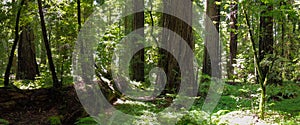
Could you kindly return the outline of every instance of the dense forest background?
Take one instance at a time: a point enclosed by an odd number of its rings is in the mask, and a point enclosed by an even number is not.
[[[124,113],[137,117],[133,120],[128,120],[123,124],[277,124],[300,124],[300,41],[300,0],[195,0],[74,0],[1,0],[0,5],[0,75],[0,124],[99,124],[104,122],[96,118],[104,116],[91,116],[82,106],[77,96],[78,92],[74,87],[78,81],[74,76],[74,64],[75,54],[84,54],[82,47],[87,47],[89,43],[85,43],[85,38],[79,40],[81,32],[89,31],[89,20],[100,18],[106,30],[102,32],[101,27],[92,27],[96,34],[87,35],[97,41],[93,53],[93,58],[83,59],[77,66],[82,69],[89,69],[84,65],[88,59],[93,62],[90,66],[95,70],[94,78],[106,99],[117,109]],[[129,78],[121,77],[118,82],[111,73],[115,70],[113,56],[116,49],[123,49],[130,50],[132,46],[117,46],[130,34],[134,34],[144,38],[142,43],[137,40],[132,40],[135,46],[144,46],[144,42],[151,41],[157,46],[143,48],[135,53],[129,63]],[[162,118],[157,114],[171,105],[180,95],[180,91],[182,76],[188,74],[189,78],[185,82],[198,87],[193,105],[189,108],[176,106],[185,110],[183,114],[170,112]],[[127,84],[136,89],[145,90],[155,90],[152,85],[153,78],[159,83],[166,81],[165,88],[155,97],[142,100],[130,98],[120,90],[124,85],[122,79],[126,79]],[[222,80],[222,92],[217,104],[210,113],[202,110],[215,78]],[[210,29],[208,25],[188,25],[200,20],[208,21],[214,28],[208,33],[215,32],[217,36],[202,35]],[[158,66],[163,70],[167,79],[152,76],[152,69]],[[174,50],[178,49],[182,50],[175,57],[173,53],[157,47],[164,44]],[[153,27],[162,27],[174,32],[183,39],[178,40],[171,34]],[[138,10],[144,11],[127,15],[116,21],[114,20],[118,15]],[[90,75],[83,70],[81,75],[83,83],[88,81]],[[194,13],[205,14],[202,19],[194,17]],[[192,48],[194,57],[188,54],[187,48]],[[180,67],[180,60],[184,60],[186,67]],[[101,16],[94,12],[102,8]],[[188,47],[184,46],[179,42],[186,42]],[[138,29],[150,26],[143,31]],[[209,48],[212,42],[214,45],[213,49]],[[173,41],[165,44],[161,41]],[[200,35],[196,32],[202,29]],[[91,16],[99,17],[91,19]]]

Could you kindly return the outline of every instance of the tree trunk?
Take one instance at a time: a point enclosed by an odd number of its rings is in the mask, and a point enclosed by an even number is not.
[[[266,84],[268,81],[267,76],[264,80],[264,81],[261,80],[260,82],[264,82],[259,84],[261,84],[261,93],[259,105],[260,118],[263,119],[264,119],[265,110],[266,102]]]
[[[260,34],[261,32],[259,39],[259,50],[258,59],[259,63],[264,59],[266,55],[271,54],[273,54],[273,42],[274,44],[273,37],[273,18],[274,17],[270,16],[270,12],[273,10],[273,6],[271,5],[267,5],[263,3],[260,4],[263,6],[267,6],[267,10],[265,10],[261,12],[260,21]],[[268,82],[268,75],[267,77],[269,70],[269,65],[260,65],[261,72],[260,75],[261,75],[259,80],[261,87],[261,98],[259,107],[260,115],[260,116],[263,120],[264,118],[266,95],[266,85]]]
[[[78,18],[77,16],[78,26],[78,31],[80,31],[81,27],[81,9],[80,0],[77,0],[77,14]]]
[[[260,31],[259,46],[259,60],[260,62],[264,59],[266,55],[271,54],[273,54],[273,42],[274,44],[273,35],[273,18],[272,16],[268,16],[273,9],[273,6],[271,5],[266,5],[268,9],[261,12],[260,21]],[[262,66],[262,73],[264,77],[265,77],[269,68],[267,67],[269,66]],[[265,6],[265,4],[263,3],[260,4],[263,6]]]
[[[81,69],[83,81],[87,84],[89,84],[90,83],[87,71],[89,71],[86,69],[88,69],[85,62],[85,59],[80,60],[83,61],[79,64],[81,64]],[[78,34],[79,34],[81,27],[81,2],[80,0],[77,0],[77,18],[78,30]],[[78,42],[80,43],[80,52],[82,55],[85,54],[84,48],[84,44],[83,41]],[[77,40],[79,40],[78,38]]]
[[[56,73],[55,67],[53,62],[51,50],[48,39],[47,38],[47,34],[44,18],[42,7],[42,3],[41,0],[38,0],[38,6],[39,12],[41,23],[42,30],[44,43],[45,45],[47,55],[50,68],[52,74],[53,86],[56,88],[60,88],[62,85],[58,80]]]
[[[39,74],[38,67],[36,60],[36,54],[34,42],[34,34],[32,28],[31,30],[28,24],[27,26],[23,27],[22,26],[22,31],[19,42],[18,51],[18,68],[16,78],[24,80],[25,79],[30,80],[34,80],[36,75],[38,75]]]
[[[133,73],[132,72],[132,77],[131,79],[136,81],[140,81],[144,82],[145,81],[144,74],[145,63],[144,56],[144,49],[141,49],[134,55],[131,61],[131,66]],[[133,29],[134,33],[138,35],[142,38],[144,38],[144,30],[139,30],[139,32],[135,31],[136,30],[144,27],[144,12],[139,12],[134,14],[133,25]],[[144,0],[133,0],[134,10],[135,11],[143,10],[144,6]],[[143,46],[143,44],[139,43],[137,42],[139,41],[134,41],[137,43],[134,45],[139,46]]]
[[[209,18],[215,23],[215,26],[218,32],[219,32],[220,15],[220,5],[217,5],[216,2],[220,2],[220,0],[207,0],[206,3],[207,4],[206,9],[206,13]],[[202,70],[203,75],[212,76],[211,61],[208,51],[207,47],[205,46],[204,51],[203,67]],[[200,81],[206,81],[209,79],[205,78]],[[210,41],[205,40],[205,45],[206,45],[208,44],[206,43]],[[214,50],[217,51],[221,51],[219,50]]]
[[[228,79],[233,79],[234,81],[233,75],[234,77],[234,68],[233,64],[236,64],[237,48],[237,42],[238,36],[237,32],[238,28],[237,23],[238,3],[237,5],[238,1],[237,0],[233,0],[231,4],[230,21],[230,26],[231,30],[230,35],[230,56],[228,70]]]
[[[24,4],[25,0],[22,0],[17,13],[15,27],[15,37],[11,51],[9,56],[9,60],[6,68],[4,80],[4,85],[6,88],[9,84],[9,80],[10,72],[12,65],[13,62],[15,49],[16,49],[19,38],[19,24],[21,11],[22,7]]]
[[[132,30],[133,26],[131,25],[133,25],[132,20],[133,22],[133,18],[132,15],[126,15],[128,16],[124,17],[124,31],[125,35],[128,35]],[[131,6],[132,8],[131,3],[127,3],[129,4],[126,4],[125,9],[125,13],[129,13]]]
[[[286,45],[285,42],[285,34],[286,30],[285,25],[287,24],[283,23],[286,21],[286,17],[284,16],[285,17],[281,19],[281,24],[282,22],[281,27],[281,57],[285,57],[285,47],[287,51],[288,49],[289,51],[288,46],[284,46]],[[285,68],[284,69],[283,71],[282,71],[280,76],[282,77],[282,80],[286,80],[286,72]],[[281,3],[280,1],[280,7],[283,6],[287,5],[286,4],[283,0]],[[281,65],[283,67],[287,67],[286,66],[286,63],[284,62],[282,62]]]
[[[163,36],[161,45],[173,51],[168,53],[166,50],[160,49],[159,52],[161,56],[159,62],[159,66],[163,68],[166,73],[167,81],[165,89],[161,94],[172,93],[176,93],[179,91],[180,83],[182,79],[180,78],[181,74],[185,73],[189,73],[190,78],[187,80],[192,80],[186,83],[194,84],[194,77],[192,72],[193,70],[193,57],[190,55],[185,55],[188,48],[183,47],[183,42],[187,42],[190,48],[194,49],[194,43],[192,33],[192,27],[188,23],[192,23],[192,2],[184,0],[164,0],[164,12],[168,12],[174,15],[169,15],[164,13],[162,17],[162,27],[166,28],[178,34],[181,38],[174,36],[174,34],[170,34],[163,29]],[[185,60],[186,64],[185,65],[189,66],[187,71],[180,70],[178,61]],[[176,60],[173,53],[179,53],[179,57],[176,57],[181,60]],[[164,41],[172,41],[172,45],[167,45]],[[165,80],[158,78],[160,83]],[[180,19],[178,17],[185,19],[185,21]],[[184,68],[186,67],[181,67]]]

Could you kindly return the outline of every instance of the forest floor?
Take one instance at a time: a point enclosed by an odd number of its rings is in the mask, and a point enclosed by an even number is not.
[[[242,121],[244,125],[248,119],[249,125],[253,123],[258,124],[278,124],[296,125],[300,124],[300,83],[286,83],[281,86],[272,85],[268,86],[268,96],[267,111],[265,116],[266,120],[259,120],[257,109],[259,95],[257,91],[259,90],[259,85],[252,84],[230,85],[225,85],[223,93],[212,115],[209,122],[215,124],[238,124]],[[65,125],[77,123],[79,124],[85,121],[80,122],[80,118],[87,118],[88,114],[84,110],[77,97],[77,95],[73,86],[69,86],[60,90],[48,89],[24,90],[13,90],[0,88],[0,125],[4,119],[13,125],[22,125],[61,124]],[[146,121],[152,123],[156,122],[156,113],[161,111],[166,107],[168,107],[168,100],[159,100],[155,102],[142,102],[126,100],[122,103],[115,105],[115,108],[127,114],[138,116],[142,116],[135,123],[143,124]],[[177,124],[198,124],[200,118],[204,116],[201,107],[203,105],[204,99],[201,98],[196,100],[186,117],[185,115]]]
[[[219,101],[212,114],[208,115],[202,111],[202,107],[204,102],[205,96],[205,91],[208,86],[204,84],[199,87],[203,90],[201,94],[204,98],[200,98],[195,100],[194,104],[185,116],[184,116],[178,121],[177,125],[196,124],[194,125],[213,124],[220,124],[231,125],[235,124],[240,125],[300,125],[300,83],[290,82],[286,82],[281,85],[269,85],[267,89],[267,104],[266,108],[265,119],[261,120],[259,117],[258,107],[260,95],[259,92],[260,88],[258,84],[244,83],[233,85],[226,84],[224,87],[223,93]],[[150,124],[155,123],[158,118],[155,114],[164,109],[156,104],[163,105],[167,103],[165,100],[162,100],[154,103],[148,102],[145,103],[128,101],[122,104],[116,105],[115,107],[123,112],[137,116],[141,116],[133,123],[146,124]],[[203,120],[204,117],[207,121]]]
[[[56,91],[52,89],[23,90],[18,90],[20,91],[5,89],[0,88],[0,118],[7,120],[9,124],[16,125],[33,125],[50,124],[54,124],[54,122],[61,122],[57,124],[74,124],[78,119],[78,118],[87,116],[78,99],[74,88],[71,86],[63,88],[61,91]]]

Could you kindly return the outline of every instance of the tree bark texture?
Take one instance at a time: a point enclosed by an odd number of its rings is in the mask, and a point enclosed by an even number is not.
[[[144,75],[145,61],[144,56],[145,50],[143,49],[141,49],[134,55],[131,61],[131,67],[133,72],[132,73],[132,78],[130,79],[137,81],[145,81]],[[134,31],[137,30],[144,27],[144,20],[145,16],[144,15],[144,11],[142,11],[134,14],[133,23],[133,32],[139,36],[139,37],[144,38],[144,30]],[[144,0],[133,0],[134,10],[135,11],[140,11],[144,9]],[[143,46],[143,44],[138,42],[136,38],[135,41],[134,40],[136,46]]]
[[[183,44],[185,41],[191,49],[194,49],[194,43],[192,33],[192,26],[188,25],[192,23],[192,2],[184,0],[164,0],[164,11],[173,14],[171,15],[164,13],[162,17],[162,27],[170,30],[180,36],[181,38],[176,37],[174,34],[170,34],[170,32],[166,32],[164,28],[163,32],[162,43],[159,43],[173,51],[168,53],[165,49],[160,49],[159,52],[161,56],[159,62],[159,66],[163,68],[167,76],[167,80],[162,79],[158,81],[167,81],[165,88],[162,94],[171,93],[176,93],[179,91],[181,80],[181,75],[185,73],[188,74],[190,78],[184,80],[190,80],[186,83],[194,84],[193,63],[193,56],[186,53],[188,48],[184,47]],[[181,67],[187,69],[186,71],[181,70],[178,63],[183,61],[183,59],[186,64],[183,65],[189,67]],[[179,57],[177,57],[177,61],[174,56],[175,53],[178,53]],[[164,42],[166,41],[171,41],[169,45]],[[186,20],[180,20],[184,18]]]
[[[21,32],[18,48],[18,66],[16,78],[19,79],[26,80],[24,79],[30,80],[34,80],[36,76],[37,75],[39,74],[38,67],[36,60],[36,54],[34,40],[34,35],[33,31],[28,24],[27,26],[23,27],[22,28],[22,34]]]
[[[229,79],[233,79],[234,71],[234,66],[232,65],[236,64],[237,49],[237,45],[238,33],[237,35],[238,28],[237,24],[238,8],[237,0],[234,0],[233,3],[231,3],[230,21],[231,24],[230,25],[231,30],[230,35],[230,56],[228,70],[228,77]]]
[[[206,3],[207,4],[206,11],[207,16],[212,20],[215,25],[216,28],[219,33],[220,16],[220,6],[216,4],[216,2],[220,2],[220,0],[207,0]],[[205,46],[204,51],[203,67],[202,70],[203,75],[213,76],[212,75],[212,71],[211,59],[208,52],[208,48]],[[206,38],[205,43],[205,44],[206,46],[207,45],[209,41]],[[208,80],[205,78],[201,80],[204,81]],[[217,47],[215,51],[220,51]]]

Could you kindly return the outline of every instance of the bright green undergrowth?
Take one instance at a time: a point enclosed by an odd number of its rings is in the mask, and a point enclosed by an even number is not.
[[[182,116],[177,122],[178,125],[188,125],[221,124],[222,118],[226,115],[231,113],[238,112],[247,112],[251,114],[256,117],[257,112],[258,114],[259,92],[259,85],[247,83],[242,84],[234,85],[225,85],[223,93],[216,107],[211,115],[201,110],[205,97],[201,97],[197,99],[194,104],[190,110],[182,114],[178,114],[166,115],[166,117],[178,116]],[[265,119],[262,123],[274,124],[278,124],[295,125],[300,123],[300,87],[299,83],[284,82],[283,85],[268,85],[267,92],[268,101],[267,104],[267,111],[265,115]],[[150,102],[144,102],[128,101],[128,103],[119,104],[115,106],[116,108],[124,113],[136,116],[138,118],[127,124],[159,124],[157,113],[161,112],[164,108],[157,105],[163,105],[167,102],[164,100],[160,100],[154,104]],[[76,124],[83,124],[86,122],[92,123],[90,122],[94,120],[91,118],[81,118]],[[237,113],[241,118],[243,114],[247,118],[245,114],[241,113]],[[228,117],[237,117],[233,115]],[[223,124],[232,124],[224,122]],[[200,90],[204,93],[206,91]]]

